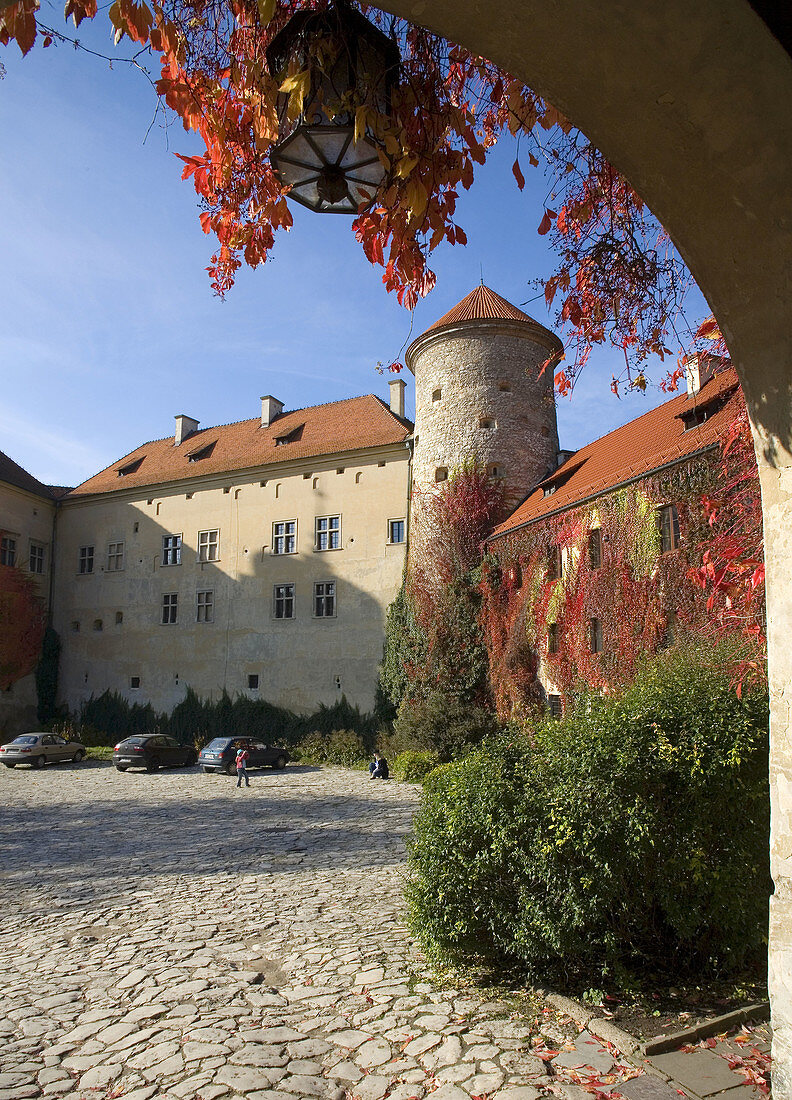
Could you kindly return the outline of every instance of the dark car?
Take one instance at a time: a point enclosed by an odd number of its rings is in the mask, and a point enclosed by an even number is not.
[[[128,738],[116,744],[114,748],[113,763],[120,772],[132,767],[141,767],[153,773],[161,767],[194,765],[197,760],[197,753],[194,746],[181,744],[172,737],[161,735],[141,735]]]
[[[235,774],[235,760],[237,749],[241,746],[248,750],[247,767],[273,767],[279,769],[285,768],[290,759],[289,753],[283,747],[268,745],[257,739],[251,738],[220,738],[214,739],[201,750],[198,761],[206,773],[215,771]]]

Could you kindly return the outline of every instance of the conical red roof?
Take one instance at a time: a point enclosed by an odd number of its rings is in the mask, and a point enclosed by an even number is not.
[[[425,331],[431,331],[444,326],[462,321],[496,319],[537,323],[525,313],[483,284],[478,286],[449,311]]]

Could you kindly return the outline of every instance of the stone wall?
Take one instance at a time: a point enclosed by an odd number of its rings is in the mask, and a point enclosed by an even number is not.
[[[461,322],[425,333],[408,350],[408,364],[416,379],[416,414],[413,480],[421,490],[435,485],[445,469],[449,472],[463,460],[475,457],[505,479],[508,501],[516,505],[541,478],[555,468],[558,443],[552,369],[539,376],[542,364],[559,344],[555,337],[540,326],[521,322],[493,321]]]

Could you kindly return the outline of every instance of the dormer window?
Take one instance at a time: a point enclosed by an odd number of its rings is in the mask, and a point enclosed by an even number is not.
[[[305,424],[300,424],[288,432],[275,438],[275,446],[282,446],[297,441],[301,438]]]
[[[139,469],[145,457],[146,456],[140,456],[140,457],[125,465],[117,469],[117,477],[123,477],[135,472]]]
[[[543,487],[543,497],[548,497],[554,494],[557,490],[558,486],[554,484],[550,484]]]
[[[210,457],[216,445],[217,440],[214,440],[198,449],[188,453],[187,458],[189,463],[197,462]]]

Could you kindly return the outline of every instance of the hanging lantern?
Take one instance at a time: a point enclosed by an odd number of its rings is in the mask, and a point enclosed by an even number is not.
[[[278,96],[279,139],[270,152],[271,165],[283,184],[290,186],[289,197],[316,212],[357,214],[359,204],[374,192],[386,174],[370,134],[363,132],[355,143],[355,109],[364,105],[386,115],[390,110],[390,92],[398,76],[399,56],[397,45],[356,10],[340,0],[322,12],[304,11],[297,13],[275,37],[266,52],[270,74],[282,85],[289,75],[304,74],[302,109],[297,118],[289,118],[290,95],[283,91]]]

